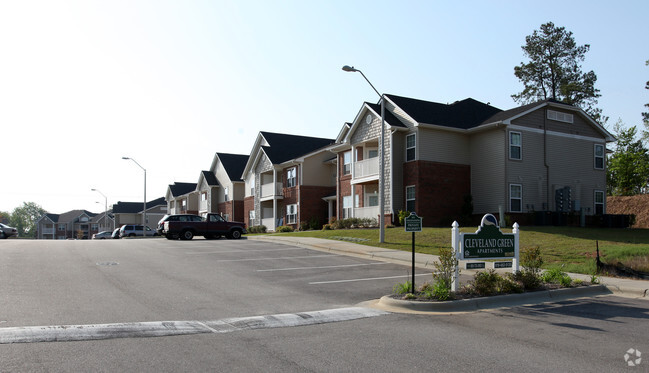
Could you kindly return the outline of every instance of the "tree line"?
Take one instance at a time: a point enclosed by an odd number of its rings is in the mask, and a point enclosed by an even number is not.
[[[0,222],[16,228],[18,232],[19,237],[33,238],[36,237],[36,221],[48,212],[41,207],[41,206],[33,202],[23,202],[22,206],[16,208],[10,213],[8,212],[0,211]]]

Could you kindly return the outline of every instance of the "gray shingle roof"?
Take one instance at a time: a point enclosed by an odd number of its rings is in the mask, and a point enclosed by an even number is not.
[[[173,197],[175,197],[189,193],[195,190],[197,186],[197,183],[174,182],[174,184],[170,184],[169,187]]]
[[[443,126],[461,129],[466,129],[475,127],[481,124],[487,119],[502,111],[502,110],[476,100],[469,98],[449,104],[445,104],[386,94],[387,97],[416,121],[419,123]]]
[[[143,202],[121,202],[121,201],[113,205],[113,214],[124,213],[138,213],[142,212],[143,206]],[[159,198],[146,202],[146,208],[149,209],[156,206],[162,205],[166,206],[165,197],[159,197]]]
[[[249,155],[234,154],[226,153],[216,153],[231,181],[243,181],[242,176],[244,170],[249,158]]]
[[[206,182],[209,186],[218,186],[219,184],[217,179],[216,178],[215,174],[209,171],[202,170],[204,171],[201,172]]]
[[[262,148],[273,164],[280,164],[287,161],[313,152],[334,143],[335,139],[320,138],[294,135],[273,133],[269,132],[260,132],[270,146],[262,146]]]

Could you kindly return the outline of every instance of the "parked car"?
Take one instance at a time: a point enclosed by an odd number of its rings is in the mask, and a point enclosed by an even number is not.
[[[144,230],[142,225],[136,225],[129,224],[123,225],[120,229],[120,238],[127,237],[144,236]],[[157,233],[147,226],[146,229],[146,236],[157,236]]]
[[[174,215],[164,215],[162,219],[158,223],[156,232],[160,235],[164,236],[163,232],[164,226],[164,222],[169,221],[203,221],[203,218],[201,216],[193,214],[176,214]]]
[[[92,235],[92,239],[104,239],[111,238],[112,236],[112,232],[108,231],[103,231]]]
[[[17,229],[13,227],[8,226],[4,224],[0,223],[0,239],[5,239],[12,236],[17,236],[18,234]]]
[[[120,229],[122,228],[116,228],[112,233],[111,237],[114,239],[119,239],[120,237]]]
[[[239,222],[231,222],[225,221],[219,214],[208,214],[206,220],[196,221],[173,221],[171,218],[164,222],[163,234],[169,239],[175,239],[179,238],[185,240],[190,240],[195,236],[203,236],[207,239],[214,239],[219,238],[224,235],[230,239],[240,239],[241,235],[247,233],[245,227],[245,223]]]

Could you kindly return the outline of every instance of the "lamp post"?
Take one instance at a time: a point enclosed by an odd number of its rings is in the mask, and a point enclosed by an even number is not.
[[[107,197],[100,191],[98,189],[92,188],[91,191],[93,191],[97,192],[102,195],[105,199],[105,209],[104,222],[106,228],[107,226]],[[113,223],[113,231],[114,229],[114,221]]]
[[[384,95],[379,92],[368,79],[361,70],[357,69],[352,66],[345,65],[341,69],[346,72],[359,72],[380,98],[381,106],[381,128],[379,142],[379,225],[380,235],[379,242],[384,244],[385,238],[385,228],[384,205],[384,188],[385,184],[384,161],[384,152],[385,122],[384,124],[385,112]]]
[[[146,169],[141,166],[135,159],[127,157],[122,157],[122,159],[126,160],[130,160],[132,161],[139,167],[144,171],[144,192],[143,213],[142,224],[143,226],[143,234],[146,238],[146,226],[147,228],[146,219]]]

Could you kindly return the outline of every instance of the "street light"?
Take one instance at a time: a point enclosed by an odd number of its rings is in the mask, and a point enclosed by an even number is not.
[[[91,191],[93,191],[97,192],[102,195],[105,199],[105,211],[104,222],[106,228],[107,226],[107,197],[100,191],[98,189],[92,188]],[[114,220],[113,222],[113,231],[114,229]]]
[[[385,116],[385,105],[384,103],[385,99],[384,95],[379,92],[367,78],[362,71],[351,66],[346,65],[341,68],[346,72],[359,72],[380,98],[381,106],[381,129],[379,141],[379,196],[379,223],[380,235],[379,242],[384,244],[385,238],[385,228],[384,205],[384,188],[385,184],[384,163],[384,154],[385,150],[384,148],[385,126],[384,120]]]
[[[144,192],[143,213],[143,219],[142,217],[143,225],[143,235],[146,236],[146,226],[147,228],[146,221],[146,169],[141,166],[135,159],[127,157],[122,157],[122,159],[126,160],[130,160],[132,161],[139,167],[144,171]]]

